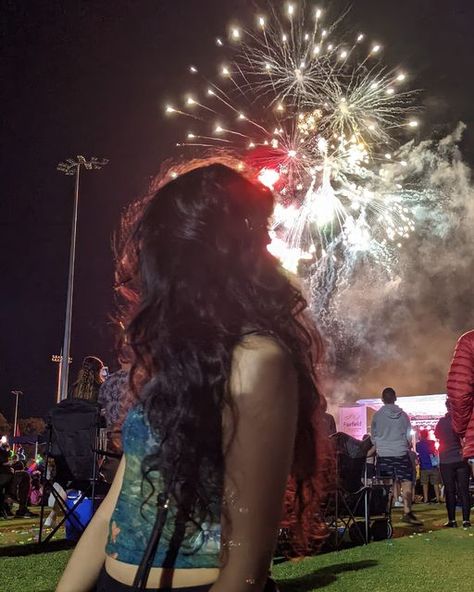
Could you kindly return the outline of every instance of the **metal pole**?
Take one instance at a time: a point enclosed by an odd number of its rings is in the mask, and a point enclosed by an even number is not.
[[[57,364],[57,377],[56,398],[56,403],[59,403],[61,400],[61,371],[62,351],[62,347],[60,355],[54,353],[51,357],[51,361]],[[69,358],[69,365],[72,361],[72,358]]]
[[[69,364],[71,335],[74,282],[75,255],[76,247],[77,224],[78,212],[79,187],[80,169],[81,165],[79,161],[76,165],[76,172],[74,201],[69,262],[68,283],[64,336],[62,352],[62,358],[60,362],[60,400],[65,400],[68,395],[68,386]]]
[[[18,421],[18,410],[19,396],[21,393],[21,391],[12,391],[10,392],[16,396],[15,410],[14,421],[14,425],[13,438],[15,438],[16,437]],[[13,450],[15,453],[16,449],[16,445],[17,444],[13,443]]]
[[[58,364],[58,373],[57,386],[56,401],[58,404],[61,400],[61,376],[62,360],[63,358],[62,353],[62,349],[61,351],[61,355]]]
[[[70,352],[72,323],[73,296],[74,286],[74,277],[76,242],[78,214],[79,186],[80,174],[81,165],[88,170],[98,170],[108,163],[108,159],[100,159],[93,157],[88,160],[83,156],[79,155],[75,159],[69,158],[64,162],[60,162],[56,169],[68,175],[75,175],[75,187],[71,236],[68,278],[68,282],[64,336],[62,352],[62,357],[60,361],[60,400],[66,399],[68,395],[68,383]]]
[[[62,373],[61,372],[62,369],[63,351],[61,347],[61,351],[58,362],[58,367],[57,388],[56,401],[58,404],[61,400],[61,377]]]

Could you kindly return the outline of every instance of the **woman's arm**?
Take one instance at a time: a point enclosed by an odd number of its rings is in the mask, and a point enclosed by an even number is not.
[[[122,456],[115,478],[107,495],[97,510],[94,516],[81,537],[56,588],[56,592],[88,592],[93,589],[105,560],[105,549],[108,533],[108,528],[111,516],[116,504],[121,489],[126,460]]]
[[[298,409],[298,397],[296,373],[289,356],[274,340],[260,336],[252,336],[236,349],[232,365],[231,392],[235,407],[237,424],[234,433],[229,424],[229,411],[224,418],[224,441],[230,442],[226,457],[226,465],[224,498],[225,510],[222,519],[224,554],[226,559],[217,581],[211,588],[211,592],[261,592],[265,585],[272,559],[282,514],[284,494],[292,462]],[[226,513],[231,522],[226,524]]]

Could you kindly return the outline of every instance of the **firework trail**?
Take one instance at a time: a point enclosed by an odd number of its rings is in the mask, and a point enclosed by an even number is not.
[[[210,151],[227,151],[239,155],[243,166],[258,170],[261,181],[274,189],[278,202],[272,226],[270,250],[293,272],[313,265],[313,274],[323,266],[333,265],[340,256],[353,263],[362,255],[370,257],[389,271],[397,247],[414,229],[403,187],[399,182],[389,186],[383,178],[386,163],[394,159],[393,149],[403,129],[415,129],[419,122],[413,117],[415,92],[407,88],[407,72],[386,68],[379,59],[383,49],[379,43],[368,43],[363,33],[358,33],[351,39],[340,33],[345,18],[326,23],[323,9],[290,3],[285,5],[280,15],[273,8],[268,15],[255,14],[254,27],[247,29],[234,25],[229,28],[227,39],[219,38],[215,42],[220,53],[217,78],[207,78],[195,64],[188,69],[195,82],[183,105],[166,105],[167,115],[186,117],[190,127],[179,146]]]
[[[452,131],[440,139],[405,143],[397,152],[398,160],[404,159],[409,165],[403,167],[395,162],[384,165],[384,178],[387,185],[401,183],[406,187],[403,199],[409,209],[416,228],[393,258],[389,273],[361,257],[355,261],[342,257],[328,266],[314,267],[310,279],[312,308],[327,336],[328,354],[332,363],[330,391],[333,402],[342,402],[359,398],[364,394],[377,395],[384,386],[392,385],[402,394],[443,393],[451,356],[457,337],[474,325],[472,302],[474,279],[472,271],[472,254],[474,250],[474,189],[472,183],[472,172],[462,158],[459,146],[465,126],[460,124]]]
[[[272,228],[272,252],[280,258],[284,266],[303,277],[318,324],[327,337],[328,371],[326,390],[334,403],[354,399],[362,393],[374,395],[390,382],[402,393],[443,392],[445,375],[456,337],[474,324],[471,304],[473,291],[472,254],[474,247],[474,195],[470,170],[462,161],[458,147],[464,129],[462,124],[441,140],[412,141],[407,133],[417,131],[416,94],[409,87],[412,78],[406,70],[386,68],[380,59],[385,50],[378,41],[370,42],[362,32],[346,34],[347,14],[331,22],[327,13],[319,8],[295,3],[255,16],[253,27],[244,28],[234,23],[226,36],[216,40],[217,66],[211,74],[195,65],[189,66],[194,88],[182,105],[167,105],[167,115],[183,118],[189,125],[185,138],[178,144],[188,151],[231,152],[241,160],[241,167],[256,170],[261,181],[274,189],[277,200]]]

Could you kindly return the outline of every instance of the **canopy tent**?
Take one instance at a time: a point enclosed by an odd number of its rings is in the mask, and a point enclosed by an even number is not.
[[[396,403],[407,413],[414,428],[420,428],[433,429],[440,418],[445,415],[446,411],[445,400],[446,402],[446,394],[428,394],[424,395],[403,396],[397,397]],[[358,399],[354,404],[341,405],[339,408],[338,429],[359,439],[362,439],[363,435],[369,432],[372,416],[383,404],[380,398]]]

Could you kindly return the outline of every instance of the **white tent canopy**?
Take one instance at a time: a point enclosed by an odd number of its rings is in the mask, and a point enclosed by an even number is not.
[[[396,403],[409,415],[413,429],[420,428],[424,428],[433,429],[440,417],[444,416],[446,412],[446,394],[428,394],[424,395],[403,396],[397,397]],[[369,399],[360,399],[355,403],[339,406],[338,421],[338,429],[343,432],[347,433],[358,439],[362,439],[363,435],[370,430],[370,425],[372,414],[383,406],[381,398],[371,398]]]
[[[445,402],[446,400],[446,394],[428,394],[425,395],[401,396],[397,398],[396,404],[400,406],[410,417],[416,417],[421,419],[424,415],[428,418],[445,416],[446,410]],[[383,404],[380,398],[374,399],[361,399],[357,401],[358,404],[378,410]]]

